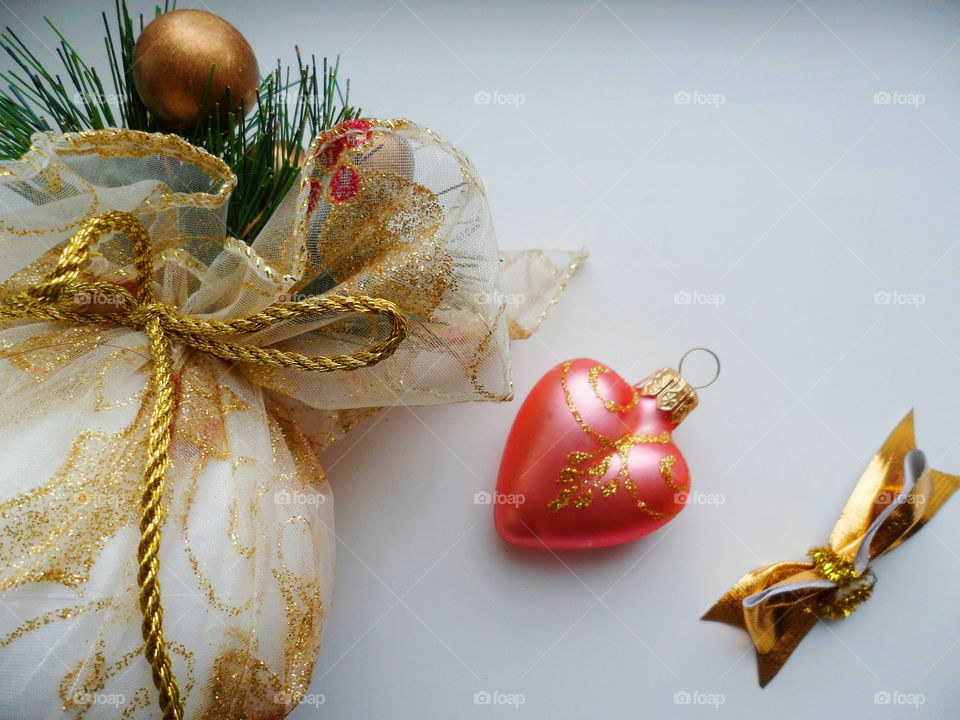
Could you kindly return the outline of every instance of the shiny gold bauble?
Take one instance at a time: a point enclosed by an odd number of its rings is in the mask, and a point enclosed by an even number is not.
[[[147,25],[136,42],[133,58],[133,76],[136,89],[147,108],[166,126],[172,129],[191,129],[199,118],[202,103],[205,115],[212,115],[219,103],[221,118],[226,119],[227,112],[236,111],[242,106],[247,113],[255,106],[260,79],[258,65],[251,46],[238,30],[218,16],[202,10],[182,9],[163,14]]]

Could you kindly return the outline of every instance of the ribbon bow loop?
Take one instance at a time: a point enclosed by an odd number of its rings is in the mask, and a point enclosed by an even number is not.
[[[876,582],[871,563],[907,539],[928,521],[960,485],[960,478],[936,471],[928,466],[924,454],[915,448],[912,411],[897,426],[869,464],[850,497],[833,530],[828,545],[810,549],[811,562],[783,562],[754,570],[744,575],[702,618],[722,622],[747,630],[756,649],[760,685],[765,686],[778,672],[811,628],[822,618],[841,620],[849,616],[870,597]]]

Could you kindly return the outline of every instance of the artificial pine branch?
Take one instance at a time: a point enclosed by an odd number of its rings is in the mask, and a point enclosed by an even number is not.
[[[339,59],[331,66],[324,57],[319,73],[315,57],[305,64],[298,49],[296,69],[278,65],[261,83],[257,96],[257,106],[246,118],[242,111],[222,117],[218,107],[206,114],[204,102],[196,126],[179,134],[225,161],[239,179],[228,210],[227,233],[251,242],[298,178],[306,140],[344,120],[359,117],[360,110],[349,105],[349,80],[341,91],[339,80]],[[47,68],[10,28],[0,35],[0,47],[13,61],[15,68],[0,74],[0,158],[16,159],[29,149],[31,135],[36,132],[70,132],[117,127],[153,132],[163,130],[135,91],[132,72],[134,46],[145,25],[142,13],[136,30],[125,0],[116,0],[115,25],[102,13],[105,31],[104,45],[114,94],[108,95],[98,71],[83,60],[52,21],[45,19],[60,40],[56,50],[65,78]],[[176,1],[166,0],[163,6],[155,6],[155,17],[176,8]]]

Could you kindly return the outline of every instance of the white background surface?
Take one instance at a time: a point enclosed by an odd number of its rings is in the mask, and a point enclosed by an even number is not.
[[[487,188],[502,247],[588,247],[592,254],[540,334],[514,346],[514,381],[518,399],[558,361],[580,356],[601,360],[635,381],[696,345],[708,345],[723,358],[723,374],[675,435],[692,470],[695,491],[722,496],[723,504],[691,506],[663,531],[628,546],[558,556],[506,546],[494,532],[490,507],[473,504],[474,491],[493,488],[503,443],[518,404],[390,410],[357,430],[325,458],[337,498],[338,586],[312,688],[324,704],[299,708],[291,718],[464,718],[808,717],[954,718],[960,697],[960,499],[949,503],[926,529],[875,567],[880,580],[874,598],[847,621],[815,628],[771,685],[760,691],[747,634],[697,618],[747,569],[794,558],[825,539],[858,476],[888,433],[910,407],[916,407],[918,441],[938,469],[960,473],[958,287],[960,6],[951,2],[578,2],[530,3],[221,1],[198,4],[223,15],[249,37],[265,68],[298,44],[308,53],[340,55],[356,101],[373,117],[410,116],[461,146],[476,163]],[[6,2],[0,18],[35,46],[31,31],[51,42],[39,17],[52,14],[85,56],[101,56],[101,3]],[[522,707],[475,705],[475,692],[522,693]],[[474,103],[477,92],[520,94],[523,105]],[[879,305],[875,293],[903,293]]]

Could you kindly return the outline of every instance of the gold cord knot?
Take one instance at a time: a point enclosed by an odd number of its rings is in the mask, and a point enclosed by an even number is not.
[[[162,629],[163,609],[160,601],[159,564],[164,476],[169,462],[170,429],[175,409],[172,346],[173,341],[230,361],[242,361],[315,372],[353,370],[372,365],[392,355],[406,335],[406,320],[401,310],[391,301],[363,296],[313,297],[302,301],[276,303],[261,312],[226,321],[202,319],[180,314],[174,306],[159,301],[155,295],[150,235],[142,223],[128,212],[114,211],[86,220],[64,247],[53,270],[41,282],[21,293],[0,300],[0,321],[28,318],[84,324],[109,324],[129,327],[146,333],[153,362],[151,382],[155,398],[151,416],[141,509],[138,583],[145,656],[150,665],[164,720],[182,720],[183,710],[177,681],[173,672]],[[312,356],[226,340],[230,336],[257,332],[285,321],[322,315],[356,313],[384,318],[391,327],[383,339],[349,355]],[[138,289],[136,296],[119,284],[104,281],[86,282],[77,279],[88,258],[91,246],[105,233],[113,231],[125,232],[132,242]],[[99,312],[85,304],[92,293],[112,299],[110,312]]]
[[[175,310],[172,306],[159,302],[154,302],[147,304],[139,304],[128,315],[128,325],[135,329],[143,330],[152,320],[172,314]]]
[[[838,587],[827,601],[821,603],[816,609],[820,614],[834,620],[842,620],[850,615],[871,596],[876,577],[869,571],[861,573],[856,570],[854,563],[830,548],[824,546],[811,549],[808,554],[811,558],[817,571],[825,578],[835,583]]]

